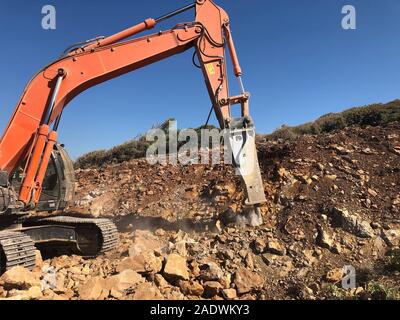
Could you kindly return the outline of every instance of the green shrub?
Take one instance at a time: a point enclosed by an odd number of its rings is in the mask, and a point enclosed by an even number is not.
[[[285,125],[275,131],[271,134],[263,136],[263,140],[268,139],[272,140],[277,139],[292,139],[300,135],[326,133],[343,129],[344,128],[352,126],[371,126],[386,125],[392,122],[400,120],[400,100],[395,100],[386,104],[377,104],[361,107],[352,108],[339,113],[329,113],[312,122],[297,126],[292,127]]]
[[[97,167],[103,165],[103,164],[118,163],[133,159],[136,159],[145,157],[147,148],[151,144],[143,139],[138,139],[127,142],[121,145],[115,147],[109,150],[94,151],[86,154],[80,157],[75,161],[74,166],[77,169],[84,169],[92,167]]]
[[[324,287],[323,293],[326,297],[327,299],[332,300],[342,300],[346,299],[346,294],[345,290],[342,289],[333,284],[329,284],[325,289]]]
[[[346,121],[342,115],[340,114],[331,114],[331,115],[323,117],[316,121],[316,125],[320,128],[320,132],[329,132],[337,130],[342,129],[346,126]]]
[[[371,298],[371,299],[376,300],[397,300],[400,298],[399,294],[397,290],[389,287],[383,283],[378,282],[376,281],[372,281],[367,284],[367,291]]]
[[[388,258],[387,264],[387,268],[392,271],[400,271],[400,249],[393,249],[388,253],[387,260]]]
[[[83,156],[79,157],[75,162],[73,167],[78,168],[84,169],[93,166],[100,166],[102,162],[103,162],[107,155],[107,153],[104,149],[99,151],[95,151],[88,153]]]
[[[148,147],[153,143],[146,141],[145,135],[141,135],[136,138],[107,150],[102,150],[90,152],[78,158],[74,164],[75,169],[85,169],[94,167],[98,167],[105,164],[118,163],[134,159],[145,158]],[[175,120],[171,118],[162,123],[152,127],[153,129],[158,128],[164,131],[166,135],[167,149],[168,154],[169,138],[168,134],[169,132],[169,122]],[[210,129],[215,129],[214,125],[205,127],[203,126],[196,129],[199,141],[201,141],[201,129],[205,128]],[[186,142],[180,142],[177,147],[181,147]],[[179,134],[180,130],[176,133]]]

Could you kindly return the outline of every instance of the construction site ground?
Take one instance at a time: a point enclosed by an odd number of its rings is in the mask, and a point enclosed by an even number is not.
[[[199,165],[173,166],[151,165],[144,159],[77,171],[77,197],[74,205],[68,209],[68,215],[112,218],[120,232],[120,243],[116,249],[96,258],[85,258],[44,249],[41,255],[37,252],[37,266],[32,272],[22,269],[12,270],[0,277],[0,297],[15,299],[146,299],[392,299],[399,298],[400,274],[400,255],[397,249],[400,243],[400,123],[396,122],[385,127],[351,127],[331,134],[307,135],[290,140],[260,141],[257,146],[267,200],[262,209],[264,224],[257,228],[224,225],[219,216],[227,210],[240,214],[245,196],[239,178],[231,167],[220,165]],[[354,270],[355,283],[343,289],[344,270]]]

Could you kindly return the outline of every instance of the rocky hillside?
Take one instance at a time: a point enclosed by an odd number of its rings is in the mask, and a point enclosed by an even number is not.
[[[339,113],[331,113],[324,115],[315,121],[292,127],[285,125],[268,135],[258,135],[258,140],[263,141],[277,139],[292,139],[302,135],[328,133],[350,127],[355,126],[385,126],[389,124],[400,120],[400,100],[396,100],[383,104],[373,104],[366,106],[352,108]],[[76,169],[84,169],[101,166],[107,164],[113,164],[120,163],[134,159],[145,158],[147,148],[151,145],[143,134],[132,140],[107,150],[97,150],[83,155],[76,160],[74,165]],[[164,131],[168,135],[170,121],[175,121],[175,119],[171,118],[158,125],[152,126]],[[196,128],[200,140],[200,130],[205,128],[210,129],[217,129],[213,126],[208,125]]]
[[[268,202],[261,208],[265,222],[261,227],[249,228],[223,225],[219,219],[221,213],[227,210],[240,213],[244,195],[240,182],[231,168],[220,166],[151,166],[144,160],[134,160],[124,163],[77,171],[77,202],[69,211],[74,215],[89,214],[113,219],[122,233],[118,249],[93,259],[43,252],[43,260],[38,256],[39,267],[33,272],[10,271],[0,278],[0,293],[3,297],[47,299],[392,299],[399,298],[400,272],[400,122],[394,122],[384,127],[348,128],[338,132],[299,136],[293,139],[262,142],[258,146],[262,173]],[[356,287],[342,290],[343,266],[355,267]],[[56,285],[46,289],[39,287],[53,275],[46,270],[55,270]]]

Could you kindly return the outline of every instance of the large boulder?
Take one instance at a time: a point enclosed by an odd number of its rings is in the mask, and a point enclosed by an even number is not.
[[[204,292],[204,288],[199,282],[195,281],[179,281],[179,286],[181,290],[182,293],[186,295],[197,296],[202,296]]]
[[[25,268],[19,266],[11,269],[4,273],[0,278],[0,283],[4,288],[6,291],[14,289],[21,290],[28,290],[32,287],[38,286],[39,287],[41,286],[40,273],[34,273]]]
[[[141,254],[145,252],[152,252],[156,251],[163,252],[166,250],[166,243],[165,243],[152,233],[148,231],[137,230],[134,234],[133,243],[129,249],[129,256],[134,257]]]
[[[79,286],[77,291],[78,291],[79,298],[83,300],[98,300],[101,296],[104,290],[108,290],[106,288],[106,280],[100,277],[94,277],[96,278],[92,278],[84,284]]]
[[[179,280],[189,280],[189,270],[188,270],[186,258],[174,253],[171,253],[166,259],[165,265],[163,273],[165,278],[169,281],[173,283],[174,283]]]
[[[161,293],[157,287],[150,283],[149,282],[145,282],[140,284],[135,288],[133,296],[133,300],[163,300],[163,297]]]
[[[117,292],[123,293],[127,290],[145,282],[145,279],[136,272],[132,270],[128,269],[118,274],[106,279],[100,277],[96,277],[92,278],[84,284],[79,286],[77,291],[80,298],[84,300],[101,300],[109,297],[110,293],[114,297],[120,297]]]
[[[33,286],[26,290],[18,290],[12,289],[14,290],[9,291],[7,298],[7,299],[12,300],[37,300],[43,297],[42,291],[40,287],[38,286]]]
[[[162,260],[160,257],[156,257],[154,253],[149,251],[150,252],[144,252],[131,257],[124,258],[118,265],[116,269],[117,273],[127,269],[130,269],[136,272],[145,274],[150,273],[154,274],[160,272],[162,268]]]
[[[145,282],[145,280],[141,275],[134,271],[130,269],[127,269],[118,274],[113,276],[106,281],[107,287],[109,290],[113,289],[121,291],[124,291],[137,285]]]

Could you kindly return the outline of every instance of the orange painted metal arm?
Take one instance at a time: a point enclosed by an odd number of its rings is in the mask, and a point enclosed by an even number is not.
[[[85,51],[89,51],[96,48],[113,44],[121,41],[132,36],[142,32],[146,30],[154,28],[157,22],[152,18],[150,18],[139,24],[120,32],[116,34],[101,40],[94,44],[88,45],[80,49],[76,50],[73,54],[79,53]]]
[[[42,125],[39,130],[35,146],[33,150],[32,156],[30,160],[31,165],[28,169],[26,173],[24,181],[21,187],[20,193],[20,197],[22,200],[27,202],[31,198],[32,184],[35,179],[37,170],[41,161],[42,155],[46,145],[47,136],[49,133],[49,125]]]
[[[31,190],[34,190],[33,199],[34,204],[38,204],[42,190],[42,185],[52,153],[54,149],[54,145],[56,144],[57,140],[57,136],[58,136],[56,131],[52,131],[48,136],[48,141],[44,150],[41,163],[40,163],[34,184],[31,186]],[[26,197],[20,192],[20,196],[19,199],[25,203],[30,202],[28,201],[32,198]]]
[[[20,162],[26,157],[38,129],[43,120],[52,90],[54,88],[59,69],[63,69],[66,74],[58,94],[50,120],[50,124],[60,114],[65,105],[80,93],[95,85],[179,53],[193,47],[194,41],[199,36],[193,27],[175,29],[158,34],[108,46],[99,48],[93,51],[85,52],[64,58],[55,62],[41,71],[28,85],[0,142],[0,169],[11,173]]]
[[[238,77],[242,76],[242,70],[239,61],[236,51],[231,31],[229,25],[230,24],[226,24],[223,29],[224,30],[225,38],[226,38],[230,54],[234,70],[235,76]]]

